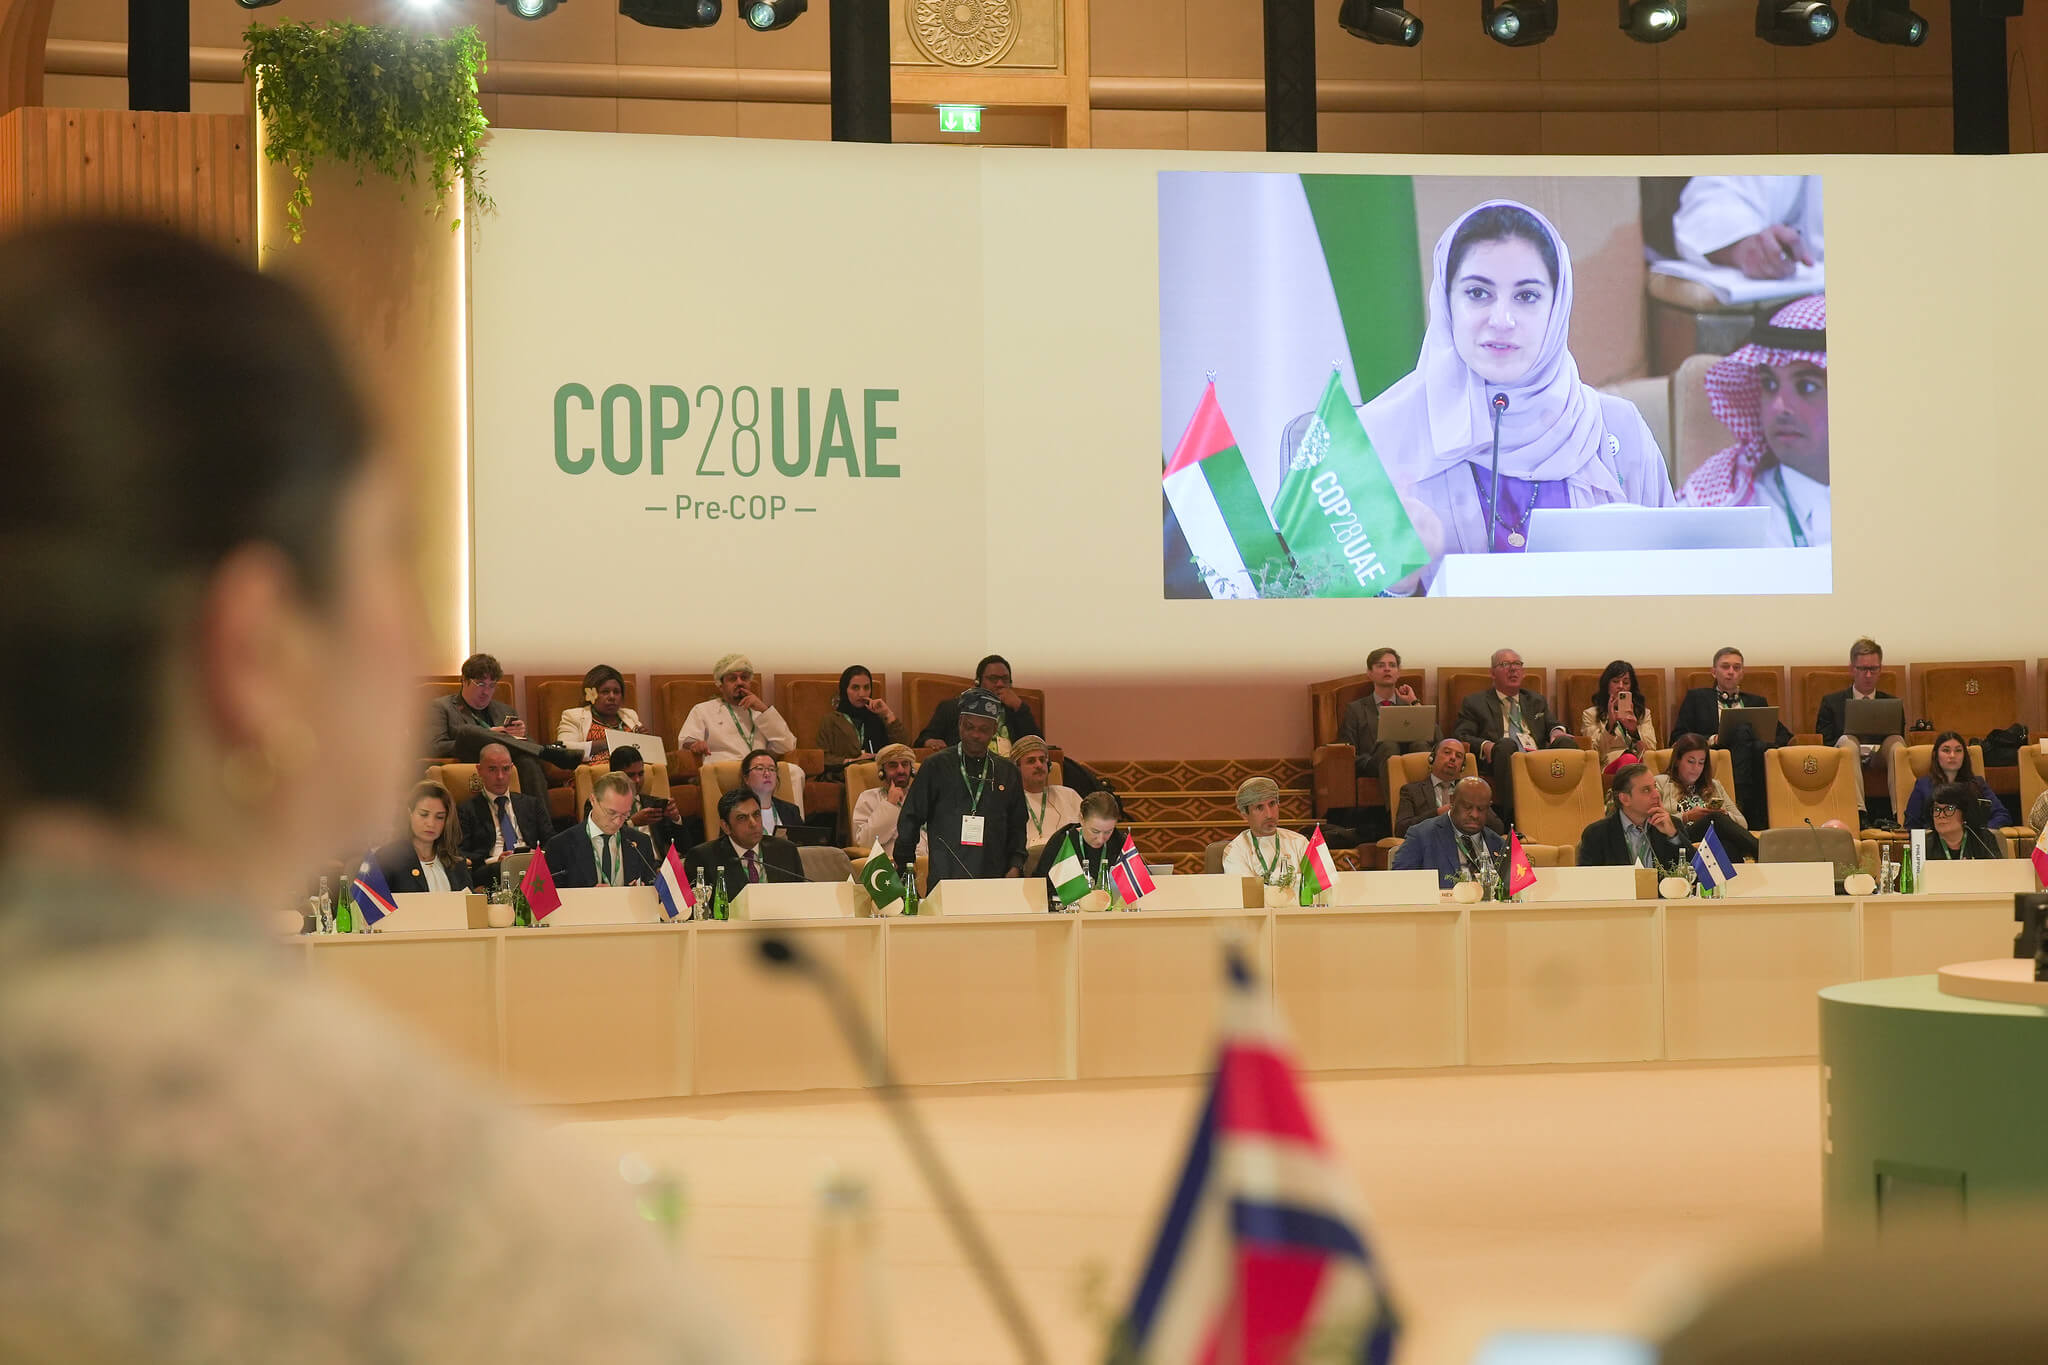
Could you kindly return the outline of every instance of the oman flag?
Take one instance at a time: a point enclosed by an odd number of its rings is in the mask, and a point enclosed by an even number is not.
[[[1292,566],[1219,404],[1212,379],[1164,470],[1164,491],[1212,598],[1257,598],[1265,581],[1289,571]]]

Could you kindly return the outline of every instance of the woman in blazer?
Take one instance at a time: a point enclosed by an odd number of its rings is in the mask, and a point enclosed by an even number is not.
[[[1932,828],[1930,809],[1935,789],[1944,784],[1954,784],[1964,789],[1970,808],[1965,813],[1970,823],[1994,829],[2006,827],[2012,823],[2009,813],[1984,778],[1975,774],[1967,742],[1959,732],[1947,729],[1936,736],[1928,774],[1917,780],[1909,795],[1904,815],[1906,829]]]
[[[558,720],[556,743],[577,753],[587,762],[607,753],[606,729],[647,734],[636,712],[623,707],[624,681],[622,674],[612,666],[600,664],[590,669],[583,680],[584,705],[565,709]]]
[[[414,787],[407,807],[408,835],[377,850],[376,857],[392,893],[435,891],[464,891],[470,889],[468,866],[460,851],[460,834],[453,801],[446,789],[435,781],[422,781]]]

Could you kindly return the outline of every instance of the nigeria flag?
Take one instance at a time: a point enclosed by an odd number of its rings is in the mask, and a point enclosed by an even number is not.
[[[1070,908],[1087,895],[1091,888],[1073,836],[1069,833],[1063,839],[1059,855],[1048,871],[1048,879],[1063,908]]]

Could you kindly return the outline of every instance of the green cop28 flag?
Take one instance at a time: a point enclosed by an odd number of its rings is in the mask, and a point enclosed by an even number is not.
[[[1374,596],[1428,563],[1427,553],[1345,391],[1340,373],[1333,370],[1313,419],[1288,466],[1274,508],[1274,519],[1307,586],[1307,595],[1323,597]]]

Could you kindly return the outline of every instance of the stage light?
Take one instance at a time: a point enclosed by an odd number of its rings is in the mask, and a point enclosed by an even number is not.
[[[1481,0],[1482,25],[1486,34],[1496,42],[1513,47],[1540,44],[1555,33],[1558,17],[1558,0]]]
[[[1920,46],[1925,42],[1928,32],[1927,20],[1912,10],[1906,0],[1849,0],[1844,18],[1850,30],[1862,37],[1884,44],[1908,46]]]
[[[1362,0],[1344,0],[1339,13],[1339,25],[1348,33],[1373,43],[1412,47],[1420,42],[1423,32],[1422,21],[1404,8]]]
[[[757,31],[772,31],[784,28],[806,12],[809,0],[743,0],[741,12],[747,25]]]
[[[1665,41],[1687,26],[1686,0],[1620,0],[1620,28],[1638,42],[1653,43]]]
[[[620,0],[619,15],[646,26],[665,29],[695,29],[709,27],[717,23],[722,13],[722,0]]]
[[[517,17],[524,20],[538,20],[552,13],[565,0],[497,0],[506,7]],[[412,0],[416,4],[422,3],[426,0]]]
[[[1822,0],[1758,0],[1755,28],[1758,37],[1777,46],[1803,46],[1817,44],[1833,37],[1839,24],[1834,8]]]

